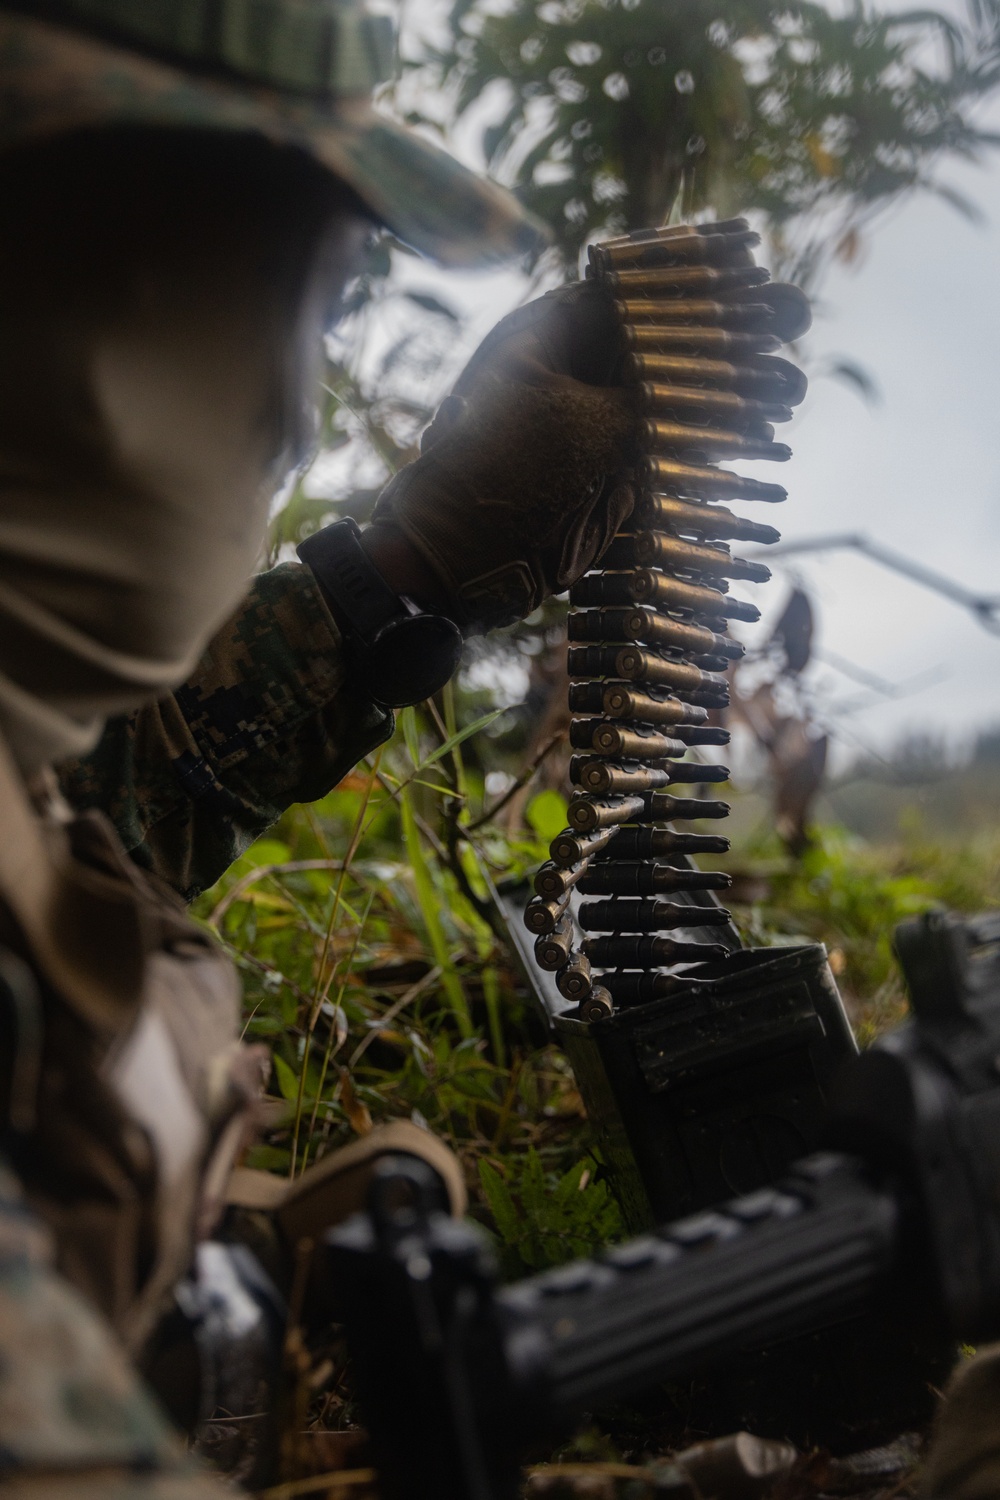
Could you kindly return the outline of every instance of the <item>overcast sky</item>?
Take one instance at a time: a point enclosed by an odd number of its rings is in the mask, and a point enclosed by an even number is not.
[[[882,401],[867,408],[852,391],[827,378],[816,380],[790,433],[795,456],[786,468],[790,496],[779,524],[788,540],[831,532],[861,531],[984,593],[1000,595],[1000,352],[996,334],[1000,305],[1000,160],[985,170],[950,174],[976,197],[989,222],[978,229],[935,200],[916,200],[877,227],[860,269],[835,271],[824,286],[824,305],[807,343],[813,364],[839,352],[863,363],[879,383]],[[957,607],[855,555],[838,553],[787,560],[807,583],[819,606],[820,646],[898,684],[938,668],[945,680],[896,701],[888,700],[852,717],[855,732],[882,745],[909,728],[943,731],[958,739],[983,724],[1000,722],[1000,637],[992,637]]]

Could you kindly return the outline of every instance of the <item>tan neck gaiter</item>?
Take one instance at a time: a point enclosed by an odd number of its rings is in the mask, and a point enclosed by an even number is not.
[[[320,241],[329,205],[316,189],[317,168],[298,153],[251,137],[212,137],[201,131],[89,131],[9,156],[0,165],[0,725],[24,776],[94,745],[106,718],[164,694],[187,677],[212,634],[238,605],[262,546],[269,499],[303,443],[303,416],[320,346]]]

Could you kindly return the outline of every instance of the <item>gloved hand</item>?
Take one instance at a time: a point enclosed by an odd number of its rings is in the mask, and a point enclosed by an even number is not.
[[[482,632],[525,617],[549,595],[564,590],[598,560],[632,509],[634,496],[628,469],[636,450],[635,394],[609,384],[619,352],[615,320],[605,294],[585,281],[555,291],[504,318],[481,345],[424,435],[421,457],[394,477],[377,501],[370,535],[376,548],[393,530],[415,548],[439,585],[444,608],[466,633]]]

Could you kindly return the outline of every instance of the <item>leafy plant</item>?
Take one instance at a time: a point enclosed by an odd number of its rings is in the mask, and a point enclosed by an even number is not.
[[[554,229],[562,265],[574,271],[582,244],[598,233],[662,222],[680,195],[684,214],[710,209],[721,217],[752,209],[764,215],[797,278],[808,281],[832,252],[851,260],[872,214],[915,189],[935,191],[965,213],[971,206],[935,174],[942,158],[974,159],[997,138],[976,122],[975,106],[997,86],[1000,30],[996,0],[974,0],[960,21],[933,10],[883,12],[860,0],[837,12],[807,0],[722,0],[708,8],[699,0],[512,0],[500,8],[484,0],[456,0],[450,13],[450,44],[424,51],[422,80],[446,94],[448,126],[475,121],[484,155],[495,175],[515,186],[527,205]],[[433,93],[433,117],[440,115],[439,94]],[[417,104],[410,118],[428,118]]]
[[[530,1148],[525,1156],[495,1163],[487,1159],[480,1160],[479,1173],[482,1190],[505,1251],[504,1270],[513,1275],[543,1269],[586,1254],[621,1237],[623,1221],[605,1182],[595,1175],[594,1160],[579,1161],[562,1174],[546,1172],[536,1151]]]

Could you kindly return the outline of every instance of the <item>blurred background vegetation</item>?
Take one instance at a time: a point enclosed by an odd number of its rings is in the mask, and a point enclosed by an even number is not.
[[[247,1033],[273,1047],[277,1122],[253,1162],[292,1175],[382,1119],[406,1116],[441,1134],[463,1159],[475,1214],[495,1237],[509,1275],[557,1263],[621,1231],[566,1058],[548,1040],[489,900],[487,883],[523,878],[544,857],[547,840],[565,825],[563,608],[558,602],[490,643],[473,643],[457,681],[435,701],[400,713],[395,737],[317,805],[294,809],[199,902],[199,913],[233,953],[246,981]],[[949,167],[980,158],[997,142],[976,121],[997,86],[1000,50],[999,0],[973,0],[960,12],[882,12],[869,5],[772,4],[765,0],[458,0],[449,13],[411,14],[399,78],[386,104],[480,160],[552,227],[553,248],[523,275],[524,296],[576,274],[588,240],[681,215],[749,214],[769,242],[767,261],[815,290],[832,258],[851,260],[883,211],[915,192],[939,193],[965,214],[975,210],[949,186]],[[984,827],[981,808],[1000,788],[1000,740],[985,734],[960,764],[932,742],[913,742],[826,779],[823,707],[800,692],[810,644],[793,599],[780,627],[754,649],[734,692],[739,772],[732,785],[734,912],[749,942],[781,944],[803,936],[825,942],[862,1041],[900,1017],[904,1003],[889,944],[895,922],[938,901],[968,912],[1000,901],[1000,827]],[[318,457],[283,497],[272,524],[271,559],[337,513],[365,517],[383,480],[409,457],[462,347],[464,312],[424,284],[406,249],[383,239],[351,293],[346,321],[330,341]]]

